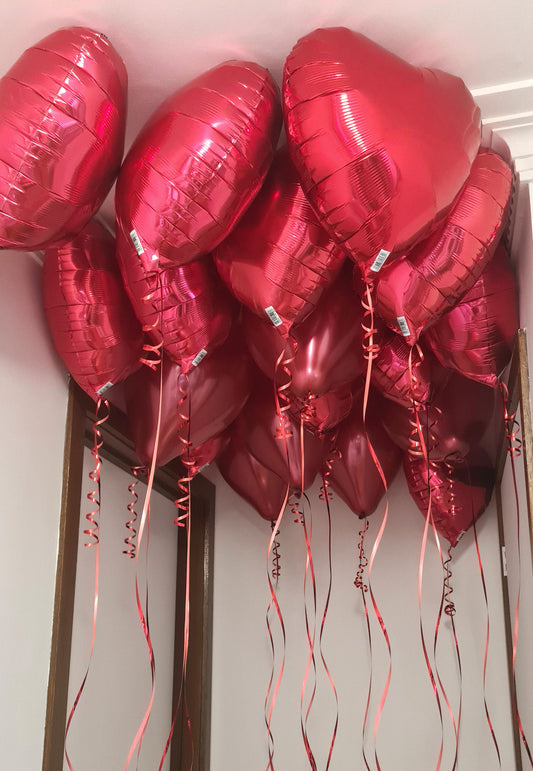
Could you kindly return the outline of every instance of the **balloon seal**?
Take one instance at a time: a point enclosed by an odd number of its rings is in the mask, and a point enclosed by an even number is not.
[[[132,229],[130,233],[130,237],[132,241],[136,251],[139,256],[144,254],[144,249],[142,245],[141,241],[135,229]]]
[[[273,306],[269,306],[264,309],[268,317],[274,326],[277,327],[283,323],[282,320],[276,311]]]
[[[110,381],[106,382],[101,388],[96,391],[97,395],[100,397],[115,385]]]
[[[403,316],[399,316],[397,317],[397,321],[401,334],[405,337],[409,337],[411,333],[407,322],[405,317]]]
[[[196,367],[207,355],[207,351],[206,349],[202,349],[195,357],[192,362],[192,366]]]
[[[379,272],[385,263],[391,252],[383,249],[381,249],[370,267],[370,270],[376,273]]]
[[[462,531],[462,532],[458,534],[456,539],[456,543],[460,543],[459,542],[464,536],[466,531]]]

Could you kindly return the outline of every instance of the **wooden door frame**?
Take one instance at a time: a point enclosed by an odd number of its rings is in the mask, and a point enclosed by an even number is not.
[[[66,723],[79,531],[84,446],[91,446],[95,405],[71,379],[68,396],[58,552],[42,771],[57,771],[63,767],[64,737]],[[187,697],[194,749],[193,771],[208,771],[210,763],[210,742],[213,570],[215,486],[199,475],[192,483],[191,508],[190,641],[187,674]],[[103,440],[101,457],[131,474],[131,465],[138,465],[124,414],[112,406],[109,420],[101,426]],[[185,583],[185,529],[180,527],[178,535],[178,564],[176,580],[176,625],[174,655],[174,705],[178,694],[182,668]],[[190,742],[184,714],[179,714],[171,747],[170,771],[187,771],[190,767]],[[174,500],[177,494],[177,481],[183,474],[183,467],[177,460],[156,471],[153,488],[169,499]]]
[[[519,329],[516,333],[507,381],[508,389],[508,403],[507,407],[509,414],[514,414],[520,408],[522,447],[522,461],[524,465],[527,509],[531,550],[533,551],[533,442],[527,346],[527,334],[525,329]],[[505,566],[505,543],[503,505],[501,486],[508,456],[508,442],[503,425],[500,448],[496,464],[495,497],[497,513],[499,546],[502,557],[500,561],[500,570],[502,589],[503,617],[504,615],[510,703],[516,771],[522,771],[522,745],[517,718],[517,686],[513,671],[513,629],[507,572]]]

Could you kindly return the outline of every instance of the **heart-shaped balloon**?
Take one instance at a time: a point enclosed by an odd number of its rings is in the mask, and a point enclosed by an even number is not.
[[[193,477],[200,473],[221,454],[228,443],[230,439],[229,432],[225,431],[220,434],[214,436],[195,448],[188,448],[181,456],[183,461],[186,462],[187,475]]]
[[[163,355],[162,413],[157,460],[157,466],[164,465],[174,458],[182,454],[188,439],[193,450],[224,431],[238,415],[248,398],[251,388],[250,360],[240,341],[239,335],[234,332],[211,356],[192,369],[189,375],[182,375],[179,366]],[[149,466],[152,461],[157,426],[160,390],[160,372],[144,367],[125,381],[126,406],[129,425],[137,456],[143,464]]]
[[[387,399],[383,400],[381,408],[385,430],[397,445],[406,452],[411,447],[417,456],[425,457],[424,450],[420,443],[419,434],[421,430],[426,452],[431,460],[440,461],[448,460],[454,464],[461,463],[464,458],[478,447],[492,459],[499,439],[502,423],[501,397],[497,391],[453,372],[431,403],[419,407],[417,411],[420,428],[417,428],[416,417],[412,411]]]
[[[365,366],[362,349],[361,302],[351,286],[351,263],[347,263],[335,283],[325,291],[313,313],[303,322],[293,328],[291,335],[297,350],[293,357],[291,344],[287,347],[288,367],[291,377],[290,392],[304,399],[310,395],[319,396],[351,383],[362,373]],[[253,359],[266,376],[273,380],[278,358],[285,349],[285,342],[271,324],[248,313],[244,313],[244,326],[246,342]],[[282,368],[278,367],[278,383],[285,384],[286,378]]]
[[[462,535],[485,510],[491,498],[494,472],[487,477],[485,484],[467,484],[458,478],[453,468],[443,463],[432,462],[429,466],[425,460],[413,458],[407,452],[404,456],[404,470],[410,494],[423,515],[427,517],[430,494],[431,496],[431,511],[437,531],[450,542],[452,547],[456,545]]]
[[[345,253],[337,247],[321,226],[303,192],[295,169],[289,158],[288,152],[286,148],[278,152],[262,190],[230,236],[219,246],[214,255],[219,273],[236,298],[263,319],[270,318],[278,334],[285,337],[313,311],[324,289],[333,281],[346,257]]]
[[[95,401],[110,388],[127,377],[139,367],[142,353],[142,333],[121,281],[120,273],[116,264],[114,239],[103,226],[92,220],[72,241],[61,246],[50,247],[45,251],[42,277],[44,309],[55,347],[74,379]]]
[[[360,395],[347,419],[339,426],[334,445],[340,456],[333,461],[330,479],[331,487],[358,517],[366,517],[373,513],[385,493],[385,488],[371,453],[368,441],[370,441],[381,466],[389,487],[400,466],[401,460],[401,452],[383,429],[380,416],[380,401],[375,397],[370,400],[367,407],[365,423],[363,423],[363,415],[362,396]]]
[[[154,254],[162,267],[183,264],[211,251],[225,238],[258,192],[270,165],[281,127],[281,113],[277,88],[267,70],[254,63],[230,60],[206,72],[169,97],[150,118],[126,157],[117,182],[116,201],[117,231],[121,230],[128,253],[122,259],[132,261],[145,252],[150,260]]]
[[[131,255],[125,247],[123,235],[119,232],[117,242],[117,256],[126,288],[138,319],[155,343],[163,339],[163,348],[175,363],[179,364],[184,372],[188,372],[194,364],[213,351],[227,338],[231,327],[233,312],[233,300],[220,280],[208,256],[183,265],[162,268],[154,267],[146,252],[130,260]]]
[[[123,62],[107,38],[98,32],[80,26],[57,30],[26,51],[0,81],[0,248],[41,249],[62,239],[70,239],[80,231],[100,206],[111,187],[119,170],[124,147],[127,94],[127,73]]]
[[[362,387],[362,383],[358,381],[357,385],[348,384],[319,396],[302,399],[292,395],[289,413],[296,422],[303,420],[306,427],[311,431],[320,434],[331,430],[345,419],[349,414],[352,408],[354,395],[353,390],[359,392]]]
[[[265,519],[271,521],[277,520],[287,492],[287,484],[276,474],[257,460],[249,451],[246,441],[247,428],[244,420],[239,416],[231,428],[231,437],[229,443],[217,459],[217,465],[224,479],[230,487],[252,506]]]
[[[378,271],[391,252],[399,254],[430,232],[438,221],[446,214],[466,179],[480,143],[480,113],[462,80],[440,71],[414,67],[363,36],[344,28],[317,29],[299,40],[286,61],[283,91],[285,122],[292,157],[300,175],[304,191],[328,231],[356,260],[366,276]]]
[[[499,377],[510,361],[514,336],[518,328],[517,287],[505,247],[501,245],[473,287],[452,310],[442,316],[437,323],[428,330],[425,337],[437,357],[443,365],[456,370],[465,376],[495,388],[499,385]]]
[[[406,407],[412,407],[413,399],[420,404],[425,404],[432,401],[436,391],[443,386],[448,374],[438,363],[430,351],[422,351],[421,346],[416,352],[399,336],[389,331],[383,331],[379,338],[379,351],[373,362],[371,374],[371,381],[373,385],[383,396]]]
[[[377,285],[376,310],[392,329],[399,330],[409,344],[414,344],[422,332],[453,306],[473,285],[494,254],[500,236],[507,220],[513,180],[512,170],[500,156],[492,152],[480,152],[475,160],[469,178],[442,228],[428,239],[414,248],[405,260],[396,263],[382,273]]]
[[[259,462],[273,471],[296,491],[302,490],[302,475],[304,490],[311,486],[321,467],[324,443],[323,439],[310,432],[288,416],[285,430],[280,433],[280,420],[276,407],[272,383],[258,375],[253,393],[243,412],[243,418],[247,431],[247,444],[250,451]]]

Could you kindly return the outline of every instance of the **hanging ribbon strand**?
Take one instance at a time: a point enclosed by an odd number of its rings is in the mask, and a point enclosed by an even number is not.
[[[89,478],[96,487],[87,494],[87,498],[91,502],[92,510],[86,515],[86,519],[90,526],[82,531],[90,540],[84,544],[86,548],[95,547],[95,566],[93,610],[91,642],[89,656],[85,673],[69,714],[67,720],[64,739],[64,753],[69,771],[74,771],[67,749],[67,741],[71,724],[86,683],[89,673],[94,650],[99,594],[99,563],[100,559],[99,550],[100,545],[98,516],[100,512],[101,492],[100,478],[102,463],[100,452],[103,442],[101,427],[109,418],[109,404],[107,400],[99,398],[96,407],[96,416],[93,425],[93,443],[91,454],[94,460],[94,467],[89,473]]]
[[[447,557],[444,561],[437,532],[435,530],[435,537],[439,547],[439,553],[444,571],[443,586],[440,605],[435,630],[433,652],[436,676],[450,717],[455,738],[455,750],[452,771],[457,771],[459,740],[462,712],[463,684],[461,659],[454,618],[456,611],[455,605],[451,598],[453,591],[451,584],[452,573],[450,565],[452,558],[452,547],[448,547]],[[441,622],[443,612],[449,617],[450,621],[459,676],[459,699],[457,721],[455,717],[441,678],[437,664],[437,648]]]
[[[363,578],[365,569],[368,565],[368,561],[364,553],[364,536],[368,528],[368,520],[365,516],[365,522],[364,526],[359,532],[359,541],[358,545],[359,561],[359,566],[354,584],[361,592],[368,642],[370,662],[372,663],[373,659],[373,648],[372,639],[368,609],[365,592],[368,592],[368,585],[364,583]],[[362,728],[362,755],[367,771],[371,771],[365,748],[366,732],[373,686],[373,674],[371,665],[369,675],[369,682]]]
[[[138,501],[138,495],[136,491],[140,475],[146,476],[146,467],[142,466],[132,466],[131,471],[135,478],[133,482],[128,485],[128,489],[131,499],[127,506],[127,510],[130,516],[130,518],[125,525],[130,534],[123,540],[127,548],[122,553],[131,559],[135,558],[136,550],[135,538],[137,534],[135,526],[137,519],[136,505]]]
[[[485,645],[483,661],[483,698],[485,714],[489,730],[498,760],[499,767],[501,770],[501,757],[498,743],[491,719],[486,696],[486,676],[490,636],[490,619],[488,599],[484,572],[477,534],[475,517],[472,525],[473,529],[476,552],[482,587],[486,613],[486,624]]]
[[[186,721],[190,752],[190,769],[192,770],[194,759],[194,744],[187,700],[187,671],[190,630],[190,599],[191,515],[191,482],[194,476],[193,469],[195,462],[190,453],[191,441],[190,429],[191,425],[191,403],[188,397],[189,387],[188,374],[178,374],[178,390],[179,396],[177,408],[179,422],[178,433],[178,439],[182,446],[180,459],[185,467],[187,473],[178,480],[179,497],[173,502],[179,513],[174,519],[174,524],[181,528],[185,527],[186,541],[186,567],[183,639],[183,652],[181,678],[171,726],[159,765],[159,771],[161,770],[171,744],[178,715],[183,703],[183,713]],[[183,411],[187,401],[187,412]]]
[[[316,696],[317,682],[317,672],[315,652],[317,609],[317,602],[316,581],[311,551],[312,521],[308,528],[303,506],[299,507],[301,498],[294,497],[288,502],[295,523],[302,525],[306,548],[306,561],[303,586],[305,627],[309,653],[306,667],[303,678],[300,699],[300,718],[302,738],[310,766],[313,771],[317,771],[316,761],[310,745],[308,734],[308,720]],[[311,670],[313,674],[313,684],[306,708],[304,708],[305,697],[309,677]],[[308,576],[311,576],[311,623],[307,599],[307,586]]]
[[[325,468],[322,474],[322,484],[319,499],[325,501],[328,520],[328,585],[323,614],[320,627],[319,640],[319,650],[321,659],[324,669],[332,690],[335,702],[335,719],[332,732],[326,767],[326,771],[329,769],[337,735],[339,719],[339,706],[338,695],[336,687],[325,657],[323,646],[323,635],[331,597],[332,581],[332,522],[330,506],[330,502],[332,498],[332,493],[329,489],[331,471],[334,461],[340,454],[336,448],[334,438],[332,449],[325,463]]]
[[[374,728],[374,755],[377,768],[381,771],[377,751],[377,736],[382,714],[388,693],[392,672],[392,660],[390,640],[387,630],[373,592],[371,582],[372,569],[376,554],[382,539],[388,516],[389,506],[387,481],[381,464],[367,433],[367,442],[369,450],[384,487],[386,504],[384,516],[373,547],[368,565],[368,585],[372,606],[384,638],[387,649],[389,665],[385,684],[376,716]],[[364,334],[363,345],[363,351],[367,364],[363,401],[363,424],[366,428],[366,416],[372,372],[373,361],[378,355],[380,348],[374,337],[378,331],[375,325],[373,295],[374,283],[370,278],[365,283],[365,291],[361,301],[363,309],[362,329]],[[364,742],[368,712],[370,702],[372,685],[372,672],[370,673],[367,705],[363,725],[363,756],[365,752]],[[371,669],[372,671],[372,645],[369,625],[370,645]],[[364,592],[362,593],[366,614],[366,601]]]
[[[272,556],[272,578],[276,580],[279,579],[281,573],[280,562],[280,554],[279,550],[280,546],[280,542],[277,540],[273,540]],[[280,531],[275,529],[275,522],[271,520],[271,528],[273,532],[275,539],[279,538]]]
[[[148,724],[155,696],[156,676],[155,657],[150,633],[148,607],[148,554],[150,523],[150,505],[159,447],[162,420],[163,400],[164,367],[162,355],[162,345],[163,337],[161,331],[162,320],[160,315],[158,329],[154,322],[153,333],[157,335],[159,341],[154,343],[150,348],[153,358],[148,360],[143,359],[143,363],[155,371],[159,370],[157,417],[153,451],[137,539],[137,546],[135,556],[135,595],[137,611],[145,639],[149,657],[151,681],[151,687],[150,696],[146,710],[129,750],[125,767],[127,771],[136,749],[138,763],[144,737]],[[139,581],[139,555],[145,539],[146,543],[144,550],[145,574],[145,602],[143,607],[140,596]],[[155,275],[156,285],[155,291],[163,292],[158,271]],[[146,299],[147,303],[152,295]]]
[[[524,730],[518,706],[516,690],[516,679],[515,675],[519,622],[521,579],[521,550],[520,527],[520,507],[516,474],[515,460],[520,457],[522,443],[518,435],[520,427],[516,418],[516,411],[509,412],[510,402],[508,390],[504,383],[500,381],[500,390],[502,397],[504,416],[504,422],[513,483],[516,515],[518,564],[518,585],[513,634],[512,671],[512,679],[513,707],[522,743],[531,767],[533,768],[533,756]]]
[[[272,661],[272,667],[264,702],[265,718],[265,724],[267,732],[268,761],[265,771],[274,771],[274,737],[271,729],[273,712],[284,673],[286,650],[286,629],[277,596],[278,577],[275,578],[275,584],[272,580],[270,566],[275,534],[279,528],[290,493],[290,488],[287,484],[285,496],[276,521],[273,527],[266,555],[267,580],[271,598],[266,613],[266,625],[271,649]],[[278,675],[274,684],[276,657],[276,652],[270,617],[273,607],[278,618],[282,639],[282,649]]]
[[[411,386],[412,403],[409,420],[411,427],[408,453],[415,458],[423,458],[426,464],[428,479],[428,504],[423,535],[420,552],[418,576],[418,606],[420,638],[426,667],[436,702],[439,718],[441,735],[436,767],[436,771],[441,767],[444,745],[444,725],[442,707],[435,674],[430,659],[424,631],[422,615],[422,597],[423,575],[428,529],[431,524],[442,562],[442,554],[432,512],[432,489],[431,484],[432,466],[430,455],[437,442],[435,427],[441,414],[440,410],[435,409],[431,418],[428,414],[429,409],[427,405],[425,411],[427,438],[427,446],[420,417],[421,406],[416,398],[418,383],[416,375],[417,368],[423,363],[423,354],[420,348],[416,345],[417,359],[413,361],[413,349],[410,350],[408,363]],[[443,690],[445,702],[449,704],[444,688]],[[454,727],[455,722],[451,712]]]

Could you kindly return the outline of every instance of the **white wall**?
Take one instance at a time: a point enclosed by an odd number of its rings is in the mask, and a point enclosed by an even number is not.
[[[135,599],[135,580],[136,562],[122,554],[127,533],[124,523],[129,517],[126,507],[131,498],[127,488],[134,478],[104,460],[101,474],[102,504],[100,516],[100,569],[98,613],[95,646],[88,679],[72,723],[68,741],[68,751],[74,768],[120,769],[124,766],[131,744],[147,708],[151,693],[150,668],[146,643],[140,624]],[[151,498],[148,574],[145,569],[144,549],[139,556],[139,586],[143,608],[145,600],[145,576],[148,575],[150,633],[156,662],[156,687],[153,707],[142,748],[139,771],[152,771],[158,768],[171,723],[174,658],[174,632],[177,555],[177,529],[173,522],[175,511],[174,503],[154,491]],[[95,549],[83,546],[87,540],[80,527],[68,703],[69,712],[86,671],[91,641],[94,598]],[[87,448],[84,455],[84,474],[81,512],[83,526],[87,526],[85,514],[93,509],[86,497],[87,492],[94,489],[87,475],[95,463]],[[137,489],[139,500],[136,507],[139,526],[146,487],[139,482]],[[162,769],[169,769],[169,754]],[[90,763],[87,762],[87,747],[90,747]],[[146,530],[143,541],[146,547]]]
[[[265,560],[270,531],[269,525],[226,486],[214,469],[207,473],[218,486],[215,549],[212,742],[211,771],[242,771],[266,767],[266,735],[262,709],[271,668],[265,619],[268,600]],[[389,519],[373,570],[375,595],[391,639],[393,666],[391,686],[378,736],[378,752],[382,768],[398,771],[436,767],[440,736],[440,724],[423,657],[418,624],[417,575],[424,520],[410,500],[403,480],[397,478],[391,490]],[[364,768],[361,752],[361,730],[368,685],[369,653],[360,597],[354,588],[358,520],[338,499],[333,504],[333,586],[331,606],[324,636],[324,648],[339,695],[339,731],[331,769]],[[463,667],[463,721],[460,746],[460,769],[491,771],[499,768],[484,714],[482,680],[486,614],[472,531],[468,532],[455,550],[453,573],[454,598],[457,606],[456,621]],[[309,767],[301,739],[299,698],[307,657],[304,621],[303,586],[305,551],[302,528],[287,515],[281,529],[282,571],[279,596],[287,632],[287,658],[285,676],[274,711],[275,769],[301,771]],[[479,538],[490,603],[490,648],[486,697],[502,755],[502,769],[514,768],[502,608],[502,595],[495,506],[491,505],[479,524]],[[321,677],[315,711],[309,725],[309,736],[320,768],[324,768],[335,711],[328,683]],[[423,587],[423,613],[427,646],[432,651],[435,617],[440,599],[441,571],[434,543],[427,550]],[[325,513],[316,485],[312,490],[314,539],[312,547],[322,607],[327,576]],[[440,673],[457,710],[458,682],[448,619],[444,619],[438,658]],[[386,650],[374,620],[374,681],[376,690],[371,709],[368,750],[387,669]],[[445,753],[442,768],[452,767],[453,745],[449,717],[445,714]],[[383,506],[373,515],[366,542],[368,555],[383,514]]]
[[[0,503],[0,602],[2,610],[2,634],[0,662],[0,721],[2,725],[2,765],[6,768],[40,769],[42,756],[54,596],[67,394],[66,377],[51,349],[41,308],[40,279],[41,267],[28,255],[4,252],[0,256],[0,402],[2,406],[2,439],[0,443],[0,464],[2,483]]]

